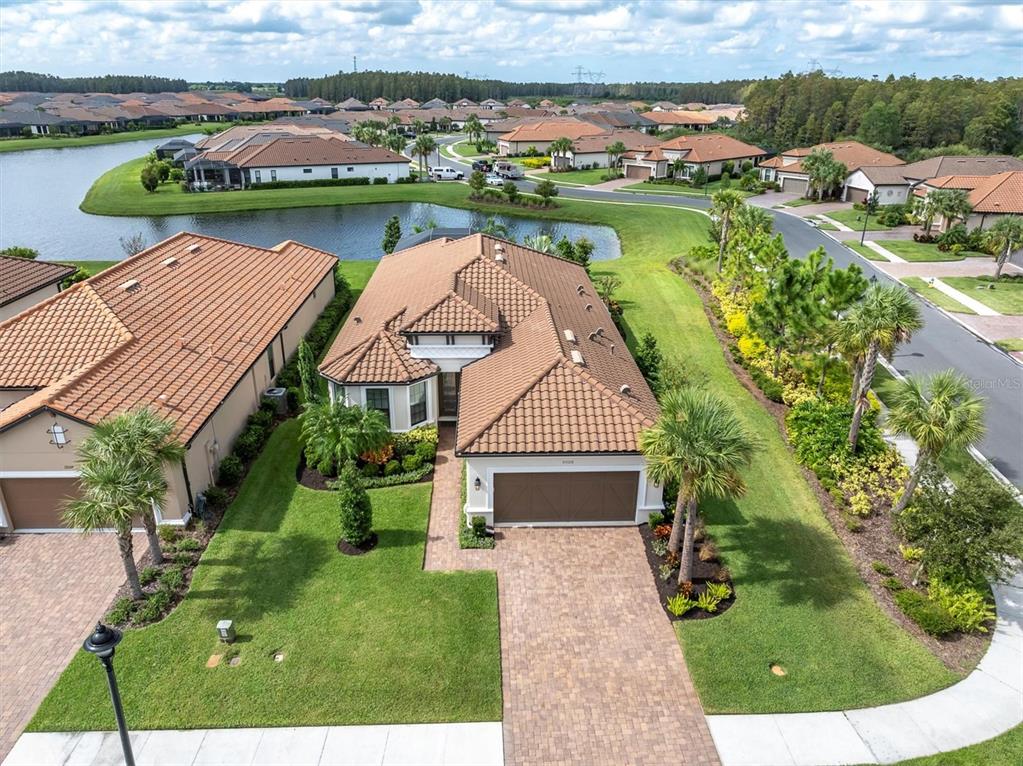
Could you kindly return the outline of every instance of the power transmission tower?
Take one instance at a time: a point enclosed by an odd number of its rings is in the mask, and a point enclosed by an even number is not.
[[[357,58],[354,54],[353,57],[353,73],[357,73],[358,72],[357,65]]]
[[[573,90],[573,95],[578,96],[583,95],[585,91],[585,85],[583,79],[584,76],[588,76],[589,72],[580,65],[578,65],[572,72],[572,74],[575,78],[575,84]]]

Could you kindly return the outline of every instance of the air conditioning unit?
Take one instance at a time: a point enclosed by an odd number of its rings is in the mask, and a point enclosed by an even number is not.
[[[273,387],[265,390],[263,394],[264,398],[272,401],[275,403],[278,414],[286,414],[288,410],[287,401],[287,389],[283,387]]]

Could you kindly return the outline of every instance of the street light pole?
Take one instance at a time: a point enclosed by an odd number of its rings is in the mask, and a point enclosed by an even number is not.
[[[864,241],[870,214],[875,211],[878,203],[878,197],[876,189],[868,197],[865,201],[865,212],[863,228],[861,232],[860,245],[864,245]]]
[[[83,648],[98,657],[105,670],[126,766],[135,766],[134,759],[113,666],[113,657],[115,653],[115,649],[124,636],[119,630],[107,626],[101,623],[97,623],[95,630],[83,643]]]

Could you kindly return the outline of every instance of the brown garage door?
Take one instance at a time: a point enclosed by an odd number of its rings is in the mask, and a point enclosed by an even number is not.
[[[782,192],[805,194],[808,186],[808,181],[803,179],[785,178],[782,182]]]
[[[854,202],[865,202],[867,198],[867,190],[851,187],[847,187],[847,201]]]
[[[626,178],[647,179],[651,178],[651,169],[648,167],[630,164],[626,166]]]
[[[494,522],[526,524],[548,522],[602,523],[618,521],[634,521],[638,486],[638,472],[632,471],[611,472],[521,473],[497,473],[494,478]]]
[[[20,478],[18,479],[5,479],[1,482],[6,514],[13,529],[48,529],[64,527],[61,517],[63,501],[67,498],[79,496],[78,480],[74,478]]]

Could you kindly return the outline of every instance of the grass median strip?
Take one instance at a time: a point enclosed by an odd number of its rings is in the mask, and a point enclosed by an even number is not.
[[[843,240],[843,244],[869,260],[883,262],[890,262],[887,258],[865,245],[853,240]]]
[[[992,279],[980,277],[944,277],[942,281],[1001,314],[1016,315],[1023,314],[1023,280],[1013,280],[1003,279],[996,282]]]
[[[931,286],[922,277],[904,277],[901,281],[907,286],[938,307],[951,312],[974,315],[976,312],[935,287]]]

